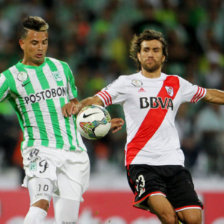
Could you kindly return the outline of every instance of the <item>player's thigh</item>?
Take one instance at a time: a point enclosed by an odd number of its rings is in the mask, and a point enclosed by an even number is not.
[[[54,207],[55,219],[56,224],[69,223],[74,224],[77,222],[78,218],[79,209],[80,205],[80,201],[73,200],[60,198],[58,197],[53,197],[53,203]]]
[[[179,219],[184,223],[189,224],[201,224],[202,222],[202,210],[200,209],[188,209],[180,211],[177,214]]]
[[[47,211],[50,201],[52,197],[53,191],[53,183],[49,179],[33,177],[34,178],[29,179],[28,182],[28,189],[30,197],[30,205],[34,206],[39,207]]]
[[[147,203],[148,203],[150,210],[150,211],[158,216],[162,222],[169,223],[177,223],[177,217],[174,209],[168,200],[164,196],[160,195],[156,195],[148,197]]]
[[[87,188],[89,184],[89,178],[90,168],[88,156],[84,151],[83,154],[75,153],[76,152],[72,153],[68,153],[67,157],[68,156],[70,155],[70,157],[63,166],[57,169],[57,183],[58,191],[54,195],[62,198],[66,198],[71,200],[82,201],[82,195],[85,191]],[[71,158],[72,159],[73,157],[73,161],[68,160]],[[78,162],[73,162],[76,161]]]
[[[66,174],[67,173],[62,172],[58,172],[58,184],[57,182],[58,189],[55,193],[54,191],[54,196],[62,198],[70,199],[71,200],[82,201],[83,188],[81,184],[76,181],[73,180],[69,178]]]
[[[156,196],[152,196],[148,197],[148,198],[147,202],[149,206],[151,211],[154,213],[158,214],[159,213],[163,213],[170,212],[174,213],[174,210],[171,204],[170,203],[164,196],[160,195],[154,195]]]

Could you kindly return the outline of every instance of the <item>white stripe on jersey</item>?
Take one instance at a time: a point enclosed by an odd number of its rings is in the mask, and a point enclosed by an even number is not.
[[[64,78],[66,78],[62,64],[58,61],[54,59],[50,58],[53,62],[57,68],[57,69],[60,73],[64,74]],[[71,130],[71,134],[72,136],[76,136],[75,129],[74,119],[71,115],[71,117],[69,117],[69,121]],[[73,137],[72,140],[72,144],[77,147],[76,137]],[[63,82],[65,83],[68,81],[64,79],[63,78]],[[66,97],[66,102],[64,103],[68,103],[68,99]],[[69,85],[68,85],[69,87],[71,86]],[[70,90],[69,90],[70,92],[72,91]],[[60,112],[61,114],[63,113],[61,112]],[[72,98],[74,98],[73,96]],[[65,128],[64,130],[66,130]]]
[[[1,76],[0,81],[0,88],[6,80],[5,76],[2,74],[0,74],[0,78]],[[0,100],[1,101],[3,101],[8,94],[9,92],[9,87],[5,92]]]
[[[64,145],[65,144],[63,148],[67,148],[65,146],[71,147],[69,142],[68,137],[66,130],[65,120],[62,113],[61,108],[60,99],[58,98],[54,98],[54,103],[56,111],[58,116],[58,120],[62,137],[64,141]],[[50,74],[45,76],[49,84],[50,88],[55,88],[57,86],[57,82],[56,81],[51,73],[50,67],[46,64],[47,65],[43,67],[43,70],[44,74]],[[67,80],[64,80],[63,78],[63,82]],[[64,76],[63,77],[64,79]]]
[[[18,92],[22,90],[22,91],[26,92],[25,88],[23,87],[21,82],[19,81],[18,81],[17,77],[15,77],[19,72],[16,67],[17,66],[14,66],[9,69],[10,73],[11,72],[14,77],[14,78]],[[26,104],[24,103],[27,112],[28,111],[30,112],[26,114],[29,118],[30,122],[31,123],[36,127],[37,127],[37,124],[34,112],[32,108],[32,104]],[[28,124],[26,123],[24,123],[23,128],[24,126],[24,135],[25,139],[23,143],[23,148],[26,148],[29,140],[28,135],[27,128],[26,128]],[[33,135],[34,139],[40,139],[40,135],[39,128],[35,128],[33,126]],[[24,121],[25,122],[25,119],[21,109],[20,104],[18,99],[17,97],[15,101],[20,112]]]

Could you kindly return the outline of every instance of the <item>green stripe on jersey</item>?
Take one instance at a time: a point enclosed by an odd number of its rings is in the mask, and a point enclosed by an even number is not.
[[[25,121],[24,121],[20,112],[15,103],[13,103],[14,100],[10,98],[9,101],[11,103],[17,114],[21,128],[24,131],[24,123],[27,128],[28,136],[29,136],[29,140],[27,145],[28,147],[32,147],[34,143],[33,130],[30,121],[25,105],[24,100],[20,97],[19,96],[18,90],[17,90],[15,81],[13,76],[9,70],[6,70],[6,71],[2,73],[7,77],[12,93],[13,91],[18,97],[19,102],[21,109],[21,111],[24,117]],[[23,148],[23,141],[22,143],[21,148]],[[24,132],[22,133],[24,134]]]
[[[68,138],[70,146],[70,150],[74,150],[77,148],[72,144],[72,140],[73,138],[71,132],[70,122],[69,121],[69,117],[64,117],[64,118],[65,123],[66,131]],[[49,66],[51,71],[54,72],[58,71],[56,65],[50,60],[48,60],[47,63]],[[62,108],[65,104],[66,103],[64,98],[60,98],[60,104]],[[63,86],[63,81],[56,81],[59,86]]]
[[[48,146],[49,142],[49,140],[47,136],[47,133],[46,128],[44,122],[43,116],[40,109],[39,103],[33,103],[32,106],[33,111],[35,115],[36,122],[39,130],[41,140],[41,144],[44,146]],[[34,88],[33,87],[30,81],[29,80],[29,76],[27,80],[26,79],[26,84],[24,86],[25,89],[27,94],[29,95],[31,94],[35,94]],[[16,69],[17,67],[18,71],[22,72],[22,71],[27,73],[26,69],[20,64],[16,64]]]

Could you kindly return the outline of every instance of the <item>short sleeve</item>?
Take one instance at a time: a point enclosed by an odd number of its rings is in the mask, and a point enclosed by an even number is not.
[[[0,74],[0,102],[2,101],[8,96],[10,88],[9,87],[8,82],[6,78],[3,74]]]
[[[120,76],[119,78],[115,80],[96,94],[103,102],[105,106],[108,106],[112,104],[122,104],[125,100],[126,96],[125,91],[125,78],[124,76]]]
[[[202,99],[206,94],[206,89],[201,87],[197,85],[194,85],[188,81],[180,77],[179,76],[180,81],[180,85],[182,97],[182,102],[190,102],[195,103]]]

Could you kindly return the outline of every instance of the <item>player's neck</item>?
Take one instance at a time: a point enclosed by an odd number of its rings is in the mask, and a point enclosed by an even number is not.
[[[159,69],[153,72],[149,72],[143,69],[141,71],[142,75],[148,78],[159,78],[161,75],[161,70]]]
[[[40,66],[40,65],[44,63],[42,62],[38,63],[30,61],[31,60],[26,60],[24,57],[21,63],[25,65],[36,66]]]

